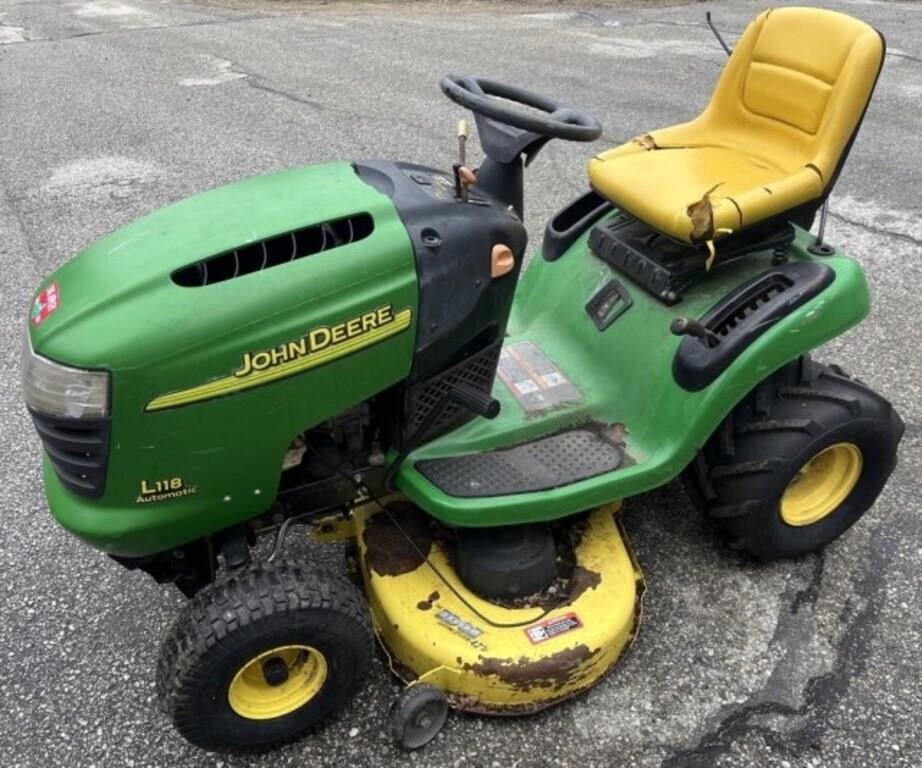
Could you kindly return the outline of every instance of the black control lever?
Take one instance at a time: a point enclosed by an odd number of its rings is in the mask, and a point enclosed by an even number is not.
[[[678,336],[687,335],[706,340],[711,347],[719,345],[721,341],[720,337],[701,323],[693,318],[683,317],[678,317],[671,322],[670,330],[673,334]]]
[[[500,402],[488,394],[462,383],[452,384],[453,401],[474,413],[488,419],[494,419],[500,413]]]

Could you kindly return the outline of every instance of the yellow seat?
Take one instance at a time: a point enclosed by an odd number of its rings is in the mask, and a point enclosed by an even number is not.
[[[589,179],[594,189],[619,207],[663,233],[683,242],[698,243],[712,240],[802,207],[818,207],[833,183],[864,114],[884,58],[884,38],[867,24],[837,12],[810,8],[783,8],[765,11],[750,24],[732,52],[704,113],[690,122],[651,132],[589,160]]]

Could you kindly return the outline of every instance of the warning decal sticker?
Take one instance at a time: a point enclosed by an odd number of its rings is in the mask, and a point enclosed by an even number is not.
[[[582,394],[551,360],[547,358],[533,342],[523,341],[505,345],[501,352],[498,369],[499,377],[522,406],[526,413],[531,414],[551,409],[566,404],[582,401]]]
[[[564,615],[549,619],[525,629],[525,632],[532,644],[538,644],[563,634],[582,627],[582,623],[576,613],[571,612]]]

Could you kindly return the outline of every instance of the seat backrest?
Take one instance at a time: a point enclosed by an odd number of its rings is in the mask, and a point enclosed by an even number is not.
[[[876,30],[861,21],[837,12],[812,8],[787,7],[765,11],[752,22],[737,43],[720,78],[709,105],[699,119],[721,141],[792,173],[806,166],[820,174],[824,189],[832,182],[858,128],[874,88],[884,57],[884,39]]]

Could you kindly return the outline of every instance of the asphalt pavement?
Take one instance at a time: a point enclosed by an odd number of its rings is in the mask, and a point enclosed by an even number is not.
[[[536,245],[546,216],[586,188],[585,159],[593,152],[650,129],[688,119],[705,103],[725,56],[703,22],[708,8],[732,41],[762,4],[742,0],[639,8],[561,3],[545,8],[512,3],[309,6],[278,2],[193,5],[152,0],[0,0],[0,406],[4,452],[0,500],[0,749],[4,768],[67,766],[519,766],[921,766],[922,531],[922,355],[919,344],[922,241],[922,3],[822,2],[876,24],[888,38],[889,53],[874,101],[833,198],[827,238],[846,247],[867,269],[875,303],[868,321],[820,351],[818,358],[837,363],[892,399],[907,423],[898,469],[873,510],[821,555],[765,565],[732,554],[692,509],[677,483],[627,503],[623,517],[648,581],[644,621],[638,641],[618,669],[590,693],[538,716],[516,720],[453,715],[435,743],[408,757],[396,751],[382,727],[397,688],[379,660],[356,701],[324,732],[268,755],[243,759],[208,754],[184,744],[155,706],[154,671],[159,633],[182,598],[141,574],[128,572],[58,529],[46,509],[39,472],[40,447],[19,396],[18,361],[30,299],[42,278],[90,242],[145,212],[217,184],[285,167],[344,158],[391,157],[449,167],[454,155],[453,123],[462,113],[439,94],[438,78],[449,71],[484,73],[568,100],[597,114],[607,130],[603,142],[593,147],[553,141],[527,174],[526,215]],[[291,551],[342,564],[338,550],[314,551],[295,541]]]

